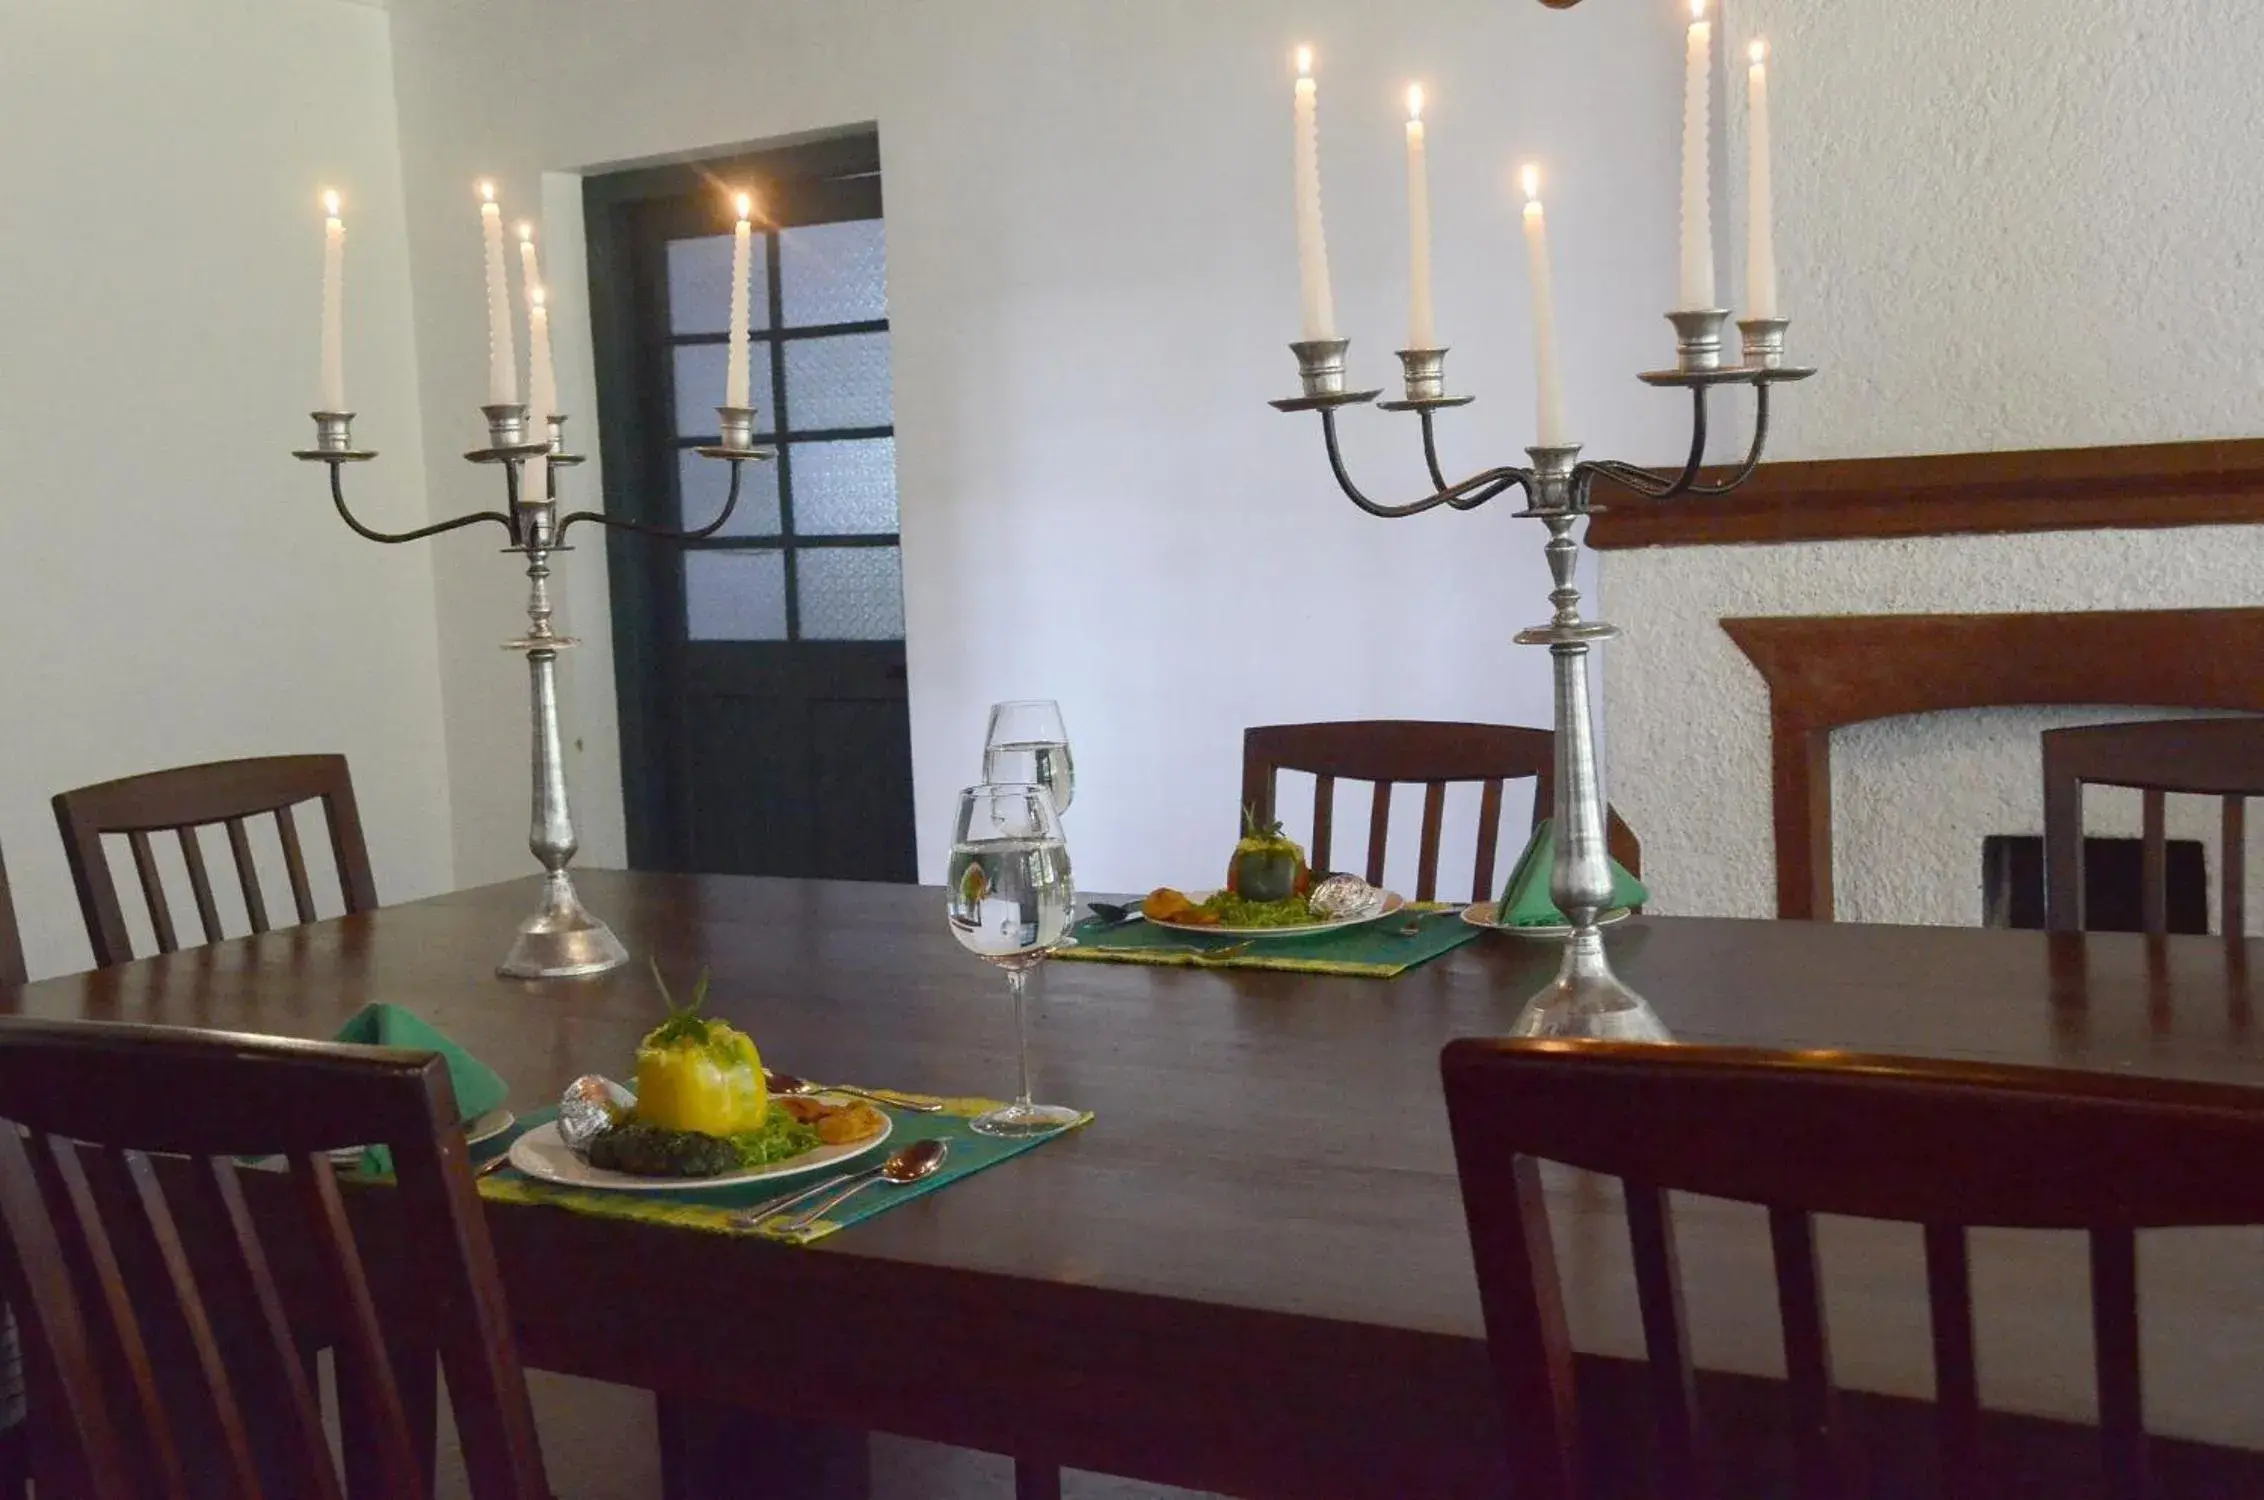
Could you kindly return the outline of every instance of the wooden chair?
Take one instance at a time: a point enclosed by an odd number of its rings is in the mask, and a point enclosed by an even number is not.
[[[1894,1058],[1606,1043],[1456,1040],[1441,1055],[1444,1085],[1514,1478],[1525,1500],[1572,1500],[1584,1493],[1569,1337],[1537,1162],[1545,1160],[1622,1178],[1653,1402],[1661,1495],[1712,1495],[1698,1424],[1668,1190],[1766,1205],[1775,1260],[1799,1496],[1847,1494],[1811,1214],[1827,1213],[1923,1225],[1937,1385],[1936,1425],[1944,1493],[1961,1499],[2004,1493],[1989,1483],[1977,1386],[1966,1228],[1985,1226],[2088,1231],[2101,1446],[2108,1493],[2121,1500],[2147,1494],[2148,1450],[2141,1405],[2134,1229],[2263,1223],[2264,1090],[2094,1073]]]
[[[18,1500],[25,1494],[29,1479],[26,1426],[19,1412],[17,1419],[0,1428],[0,1500]],[[0,987],[22,985],[28,978],[16,915],[4,864],[0,860]],[[23,1375],[20,1342],[11,1329],[0,1327],[0,1388],[20,1393]]]
[[[430,1493],[430,1451],[412,1438],[412,1413],[430,1413],[433,1356],[445,1376],[476,1500],[542,1500],[547,1494],[528,1396],[444,1064],[433,1054],[137,1026],[0,1019],[0,1269],[32,1362],[34,1477],[40,1493],[108,1499],[184,1492],[190,1464],[201,1472],[195,1492],[333,1500],[341,1497],[298,1314],[317,1314],[323,1337],[335,1337],[353,1493],[415,1498]],[[382,1325],[344,1199],[364,1192],[390,1194],[387,1321]],[[398,1184],[341,1190],[325,1151],[373,1141],[391,1147]],[[254,1208],[271,1219],[288,1205],[289,1234],[261,1236]],[[288,1158],[287,1171],[237,1166],[267,1152]]]
[[[2166,794],[2173,792],[2221,796],[2221,932],[2237,938],[2245,926],[2245,798],[2264,794],[2264,718],[2165,720],[2053,730],[2041,734],[2045,814],[2046,925],[2049,931],[2076,931],[2084,928],[2082,803],[2084,784],[2138,788],[2142,793],[2141,908],[2144,931],[2158,935],[2167,931]]]
[[[346,759],[337,755],[305,755],[223,761],[137,775],[59,793],[52,802],[98,968],[132,960],[131,941],[102,842],[106,833],[126,836],[160,952],[173,953],[180,946],[150,836],[170,832],[178,839],[205,942],[224,936],[197,830],[214,824],[224,826],[252,931],[266,933],[271,927],[253,856],[247,819],[274,816],[298,922],[318,918],[292,811],[298,803],[321,801],[347,913],[373,910],[378,902]]]
[[[1374,885],[1383,882],[1393,788],[1406,782],[1426,786],[1415,899],[1435,899],[1446,786],[1452,783],[1482,783],[1473,886],[1475,900],[1491,899],[1504,782],[1529,778],[1535,780],[1534,823],[1550,815],[1554,785],[1554,735],[1549,729],[1431,721],[1371,720],[1259,726],[1244,730],[1243,805],[1264,819],[1276,816],[1276,775],[1283,770],[1311,773],[1316,779],[1309,859],[1315,870],[1331,869],[1335,785],[1339,778],[1374,783],[1364,878]],[[1614,810],[1606,831],[1611,854],[1632,873],[1640,875],[1640,843]]]

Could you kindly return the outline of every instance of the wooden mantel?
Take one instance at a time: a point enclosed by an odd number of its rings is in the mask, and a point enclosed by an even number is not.
[[[1597,549],[1805,541],[2098,528],[2142,528],[2264,521],[2264,440],[2242,439],[2134,446],[1997,452],[1764,464],[1749,484],[1724,498],[1653,501],[1601,486],[1586,542]]]
[[[2264,608],[2171,611],[1755,617],[1722,619],[1722,627],[1759,670],[1770,692],[1774,840],[1779,917],[1829,920],[1834,914],[1830,754],[1831,730],[1870,720],[1943,710],[2025,706],[2129,706],[2264,711]]]

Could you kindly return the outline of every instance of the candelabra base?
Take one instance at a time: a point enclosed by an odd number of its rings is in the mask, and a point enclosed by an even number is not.
[[[1567,937],[1559,973],[1551,984],[1531,998],[1511,1028],[1511,1035],[1520,1038],[1584,1039],[1656,1043],[1671,1043],[1672,1037],[1646,1000],[1617,978],[1606,960],[1600,930],[1592,925],[1575,931]]]
[[[557,869],[546,877],[541,909],[521,923],[514,944],[497,971],[504,977],[532,979],[585,977],[607,972],[624,964],[629,957],[625,947],[604,922],[590,914],[580,902],[566,871]]]

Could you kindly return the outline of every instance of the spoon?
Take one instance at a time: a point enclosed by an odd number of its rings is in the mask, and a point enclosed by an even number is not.
[[[805,1229],[826,1213],[875,1183],[897,1187],[907,1186],[929,1177],[941,1168],[948,1155],[948,1142],[938,1139],[929,1139],[910,1144],[894,1153],[879,1167],[855,1175],[834,1192],[798,1214],[783,1227],[790,1231]]]
[[[765,1074],[768,1091],[775,1096],[804,1097],[827,1093],[842,1094],[865,1099],[891,1107],[919,1113],[939,1113],[944,1107],[941,1102],[916,1100],[897,1095],[843,1085],[819,1085],[795,1076],[766,1068]]]

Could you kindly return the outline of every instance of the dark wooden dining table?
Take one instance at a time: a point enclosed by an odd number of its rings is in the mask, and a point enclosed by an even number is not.
[[[1553,944],[1491,934],[1394,980],[1055,962],[1031,1028],[1042,1096],[1095,1110],[1088,1128],[806,1248],[524,1205],[487,1205],[498,1256],[528,1362],[833,1429],[879,1430],[1236,1495],[1358,1500],[1504,1495],[1500,1434],[1436,1067],[1449,1037],[1502,1032],[1555,965]],[[504,1074],[517,1107],[539,1106],[581,1072],[621,1074],[662,1007],[643,961],[650,954],[672,978],[713,970],[712,1009],[749,1029],[773,1065],[807,1077],[956,1095],[1011,1091],[1012,1017],[1001,978],[951,942],[935,889],[589,871],[580,887],[638,955],[636,965],[597,980],[527,983],[496,978],[492,963],[531,899],[528,881],[491,886],[28,986],[11,997],[22,1012],[324,1037],[369,1000],[410,1006]],[[1611,930],[1613,961],[1683,1040],[2006,1060],[2264,1084],[2255,942],[1645,916]],[[2162,1472],[2264,1475],[2263,1235],[2224,1230],[2146,1238],[2142,1255],[2148,1417],[2168,1453]],[[2017,1440],[2076,1439],[2091,1412],[2083,1244],[2043,1235],[1981,1233],[1974,1246],[1983,1393]],[[1826,1220],[1821,1241],[1839,1376],[1884,1424],[1932,1390],[1921,1246],[1915,1229]],[[1702,1400],[1745,1411],[1780,1370],[1766,1222],[1758,1209],[1691,1199],[1677,1210]],[[1601,1430],[1647,1431],[1633,1394],[1641,1339],[1618,1200],[1605,1181],[1565,1172],[1550,1179],[1567,1301]],[[762,1494],[797,1493],[773,1474]]]

